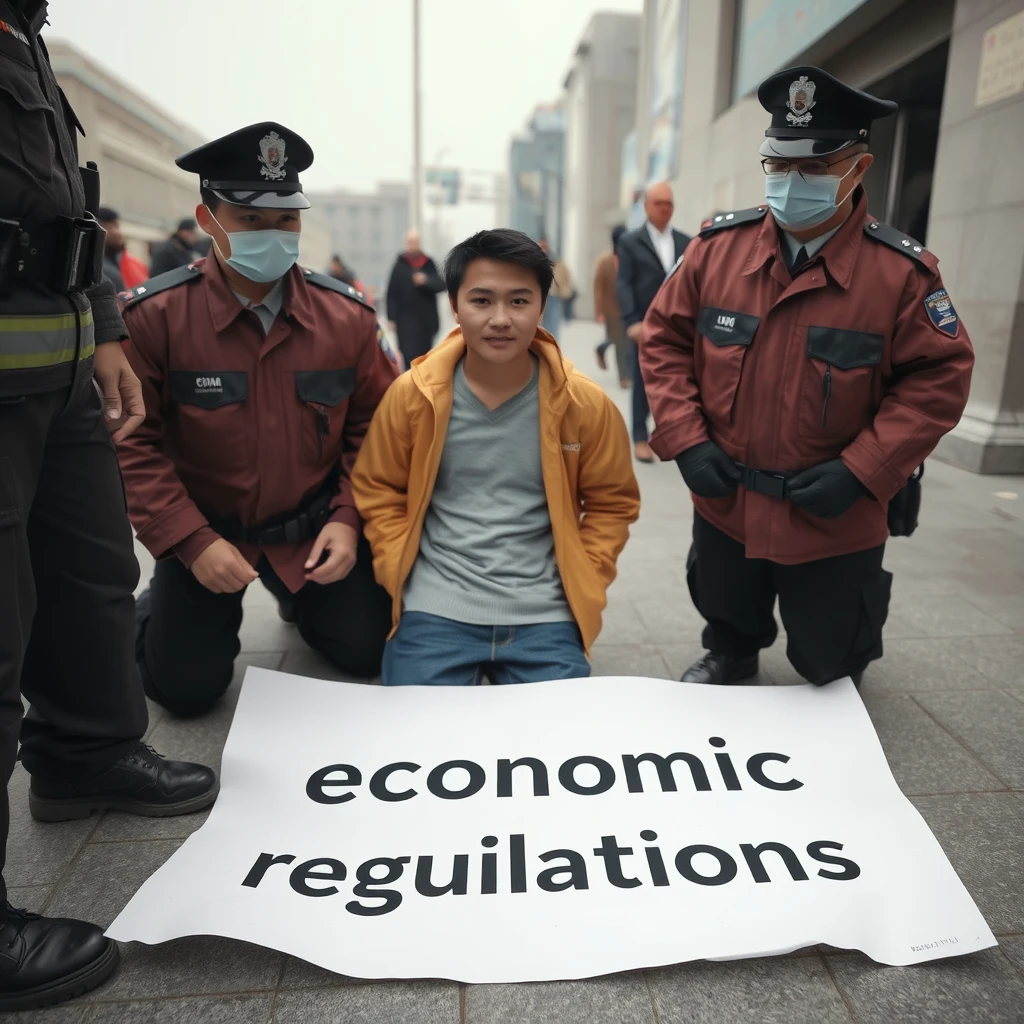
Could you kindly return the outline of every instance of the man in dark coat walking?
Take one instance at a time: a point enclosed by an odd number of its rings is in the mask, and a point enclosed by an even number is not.
[[[397,259],[388,283],[386,299],[386,310],[390,328],[397,333],[399,347],[407,366],[416,358],[427,353],[431,348],[439,329],[436,295],[445,290],[445,285],[433,260],[422,252],[419,232],[410,229],[405,238],[405,250]]]

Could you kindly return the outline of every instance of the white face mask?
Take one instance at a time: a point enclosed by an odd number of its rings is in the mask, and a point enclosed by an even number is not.
[[[227,232],[210,210],[210,216],[229,238],[232,256],[226,258],[218,245],[217,250],[226,263],[249,280],[260,283],[272,283],[283,277],[298,260],[300,233],[275,229]]]

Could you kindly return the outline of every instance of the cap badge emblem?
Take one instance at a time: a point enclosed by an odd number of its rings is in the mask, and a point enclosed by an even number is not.
[[[285,153],[285,142],[274,130],[260,141],[260,151],[261,175],[269,180],[276,181],[285,178],[287,173],[284,165],[288,162]]]
[[[799,79],[791,83],[789,90],[789,101],[787,105],[789,112],[786,116],[787,123],[794,126],[806,126],[812,121],[811,109],[815,106],[814,96],[816,89],[815,83],[809,80],[807,76],[801,75]]]

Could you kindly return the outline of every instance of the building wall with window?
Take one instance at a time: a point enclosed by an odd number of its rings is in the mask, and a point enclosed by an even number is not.
[[[546,236],[557,253],[563,249],[562,187],[564,170],[564,111],[558,103],[536,107],[525,132],[511,141],[509,155],[509,225],[537,240]]]
[[[383,295],[393,263],[404,246],[404,237],[410,223],[409,186],[403,183],[380,183],[375,193],[361,193],[342,190],[310,194],[309,198],[328,226],[331,248],[356,274],[365,286],[379,296]]]
[[[938,456],[978,472],[1024,473],[1024,173],[1024,0],[732,0],[690,0],[685,24],[681,119],[674,185],[676,200],[675,226],[693,235],[708,214],[757,205],[765,198],[758,152],[769,118],[755,98],[757,83],[777,71],[800,64],[818,65],[851,85],[899,102],[900,115],[875,124],[870,143],[876,159],[865,183],[873,214],[922,240],[939,259],[945,285],[975,345],[977,359],[969,405],[958,427],[940,443]],[[668,0],[645,0],[636,115],[639,166],[652,147],[649,83],[661,56],[653,30]]]

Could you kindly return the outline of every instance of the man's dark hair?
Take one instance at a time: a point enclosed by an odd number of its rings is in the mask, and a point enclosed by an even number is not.
[[[182,218],[179,222],[175,231],[195,231],[197,227],[196,221],[192,218]],[[214,207],[210,205],[204,197],[204,202],[212,211]],[[216,197],[211,194],[211,197],[217,202]]]
[[[200,197],[202,202],[211,212],[215,214],[221,203],[220,198],[208,189],[200,188]],[[180,223],[177,230],[181,230],[181,225]]]
[[[474,261],[484,259],[520,266],[534,274],[540,287],[543,305],[546,301],[553,280],[554,268],[552,262],[539,245],[522,232],[512,229],[505,228],[481,231],[453,247],[444,262],[444,276],[450,299],[454,304],[469,265]]]
[[[622,236],[627,230],[626,226],[622,224],[618,224],[613,227],[611,233],[611,238],[613,249],[617,249],[617,245]]]
[[[111,208],[102,206],[97,209],[96,218],[99,223],[104,224],[119,220],[119,213],[115,210]]]

